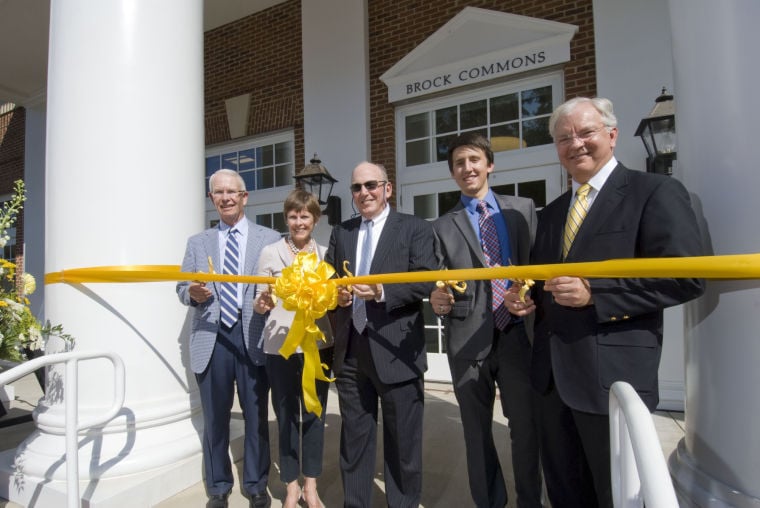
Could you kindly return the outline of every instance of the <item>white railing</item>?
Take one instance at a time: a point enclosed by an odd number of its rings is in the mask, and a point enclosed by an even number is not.
[[[650,412],[631,385],[625,382],[619,381],[612,385],[609,399],[610,415],[611,468],[613,504],[617,508],[640,508],[646,504],[647,508],[679,508],[672,482]]]
[[[64,382],[65,428],[66,452],[67,506],[71,508],[80,507],[78,468],[78,435],[79,431],[104,424],[116,416],[123,406],[125,395],[125,371],[123,361],[117,354],[109,352],[68,352],[47,355],[30,360],[12,368],[0,374],[0,386],[10,383],[45,366],[58,363],[66,363]],[[78,362],[82,360],[98,359],[105,358],[112,362],[114,369],[114,383],[113,404],[104,414],[78,423]]]

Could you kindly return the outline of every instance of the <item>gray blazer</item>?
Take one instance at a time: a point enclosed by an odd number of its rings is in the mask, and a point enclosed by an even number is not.
[[[176,289],[180,302],[192,308],[192,317],[189,348],[192,372],[202,373],[207,367],[215,345],[220,321],[219,292],[222,286],[217,282],[206,283],[213,293],[212,297],[202,304],[191,301],[188,289],[190,281],[182,281],[177,284]],[[219,257],[218,228],[214,227],[206,230],[189,238],[182,266],[182,272],[208,272],[208,258],[211,257],[214,267],[221,267],[222,263]],[[265,317],[254,313],[252,304],[255,292],[255,285],[247,284],[244,288],[244,304],[242,310],[242,320],[244,340],[249,356],[256,365],[263,365],[265,358],[262,350],[261,335]],[[256,274],[258,258],[263,247],[280,239],[280,234],[274,230],[257,225],[248,219],[248,236],[243,274],[252,275]]]
[[[482,360],[489,354],[493,340],[493,315],[491,307],[491,281],[476,281],[467,281],[467,288],[464,294],[454,293],[455,301],[451,311],[443,320],[446,328],[447,352],[449,357],[461,360]],[[433,228],[438,241],[436,255],[440,268],[463,269],[488,267],[477,235],[473,228],[466,211],[460,201],[454,208],[433,223]],[[537,221],[534,202],[528,198],[495,195],[508,229],[513,265],[529,264],[530,251],[535,235]],[[526,329],[531,337],[532,322],[526,324]]]

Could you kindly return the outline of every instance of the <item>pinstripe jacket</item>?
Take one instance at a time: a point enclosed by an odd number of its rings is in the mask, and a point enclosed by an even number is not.
[[[206,369],[213,351],[220,322],[220,313],[219,294],[222,284],[214,282],[206,284],[213,294],[206,302],[199,304],[191,300],[188,289],[190,281],[182,281],[177,284],[176,289],[179,298],[182,303],[191,307],[192,315],[189,348],[192,372],[201,373]],[[182,266],[182,272],[208,272],[208,259],[210,256],[215,267],[222,266],[219,253],[218,228],[214,227],[206,230],[189,238]],[[244,288],[242,315],[243,334],[248,353],[254,363],[263,366],[265,359],[261,342],[261,336],[265,317],[254,313],[252,304],[255,294],[255,284],[246,284]],[[248,237],[245,252],[244,275],[256,275],[259,255],[263,247],[280,239],[280,235],[274,230],[257,225],[248,219]]]

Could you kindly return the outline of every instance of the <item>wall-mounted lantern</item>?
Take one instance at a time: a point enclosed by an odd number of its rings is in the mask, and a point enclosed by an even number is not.
[[[672,175],[673,161],[676,160],[675,106],[673,95],[668,93],[667,89],[663,86],[661,94],[655,101],[655,105],[650,114],[641,121],[634,135],[641,137],[647,152],[647,171],[651,172]]]
[[[332,190],[334,185],[337,181],[329,172],[315,153],[314,156],[298,175],[293,176],[297,183],[305,190],[317,196],[320,204],[327,207],[322,211],[328,218],[328,224],[335,225],[341,223],[341,201],[339,196],[332,196]]]

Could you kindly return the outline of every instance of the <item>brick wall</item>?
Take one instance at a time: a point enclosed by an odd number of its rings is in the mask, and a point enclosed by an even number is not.
[[[293,127],[295,134],[296,171],[304,167],[303,108],[300,0],[290,0],[283,3],[206,33],[205,38],[205,112],[207,145],[230,141],[223,100],[251,92],[250,119],[247,135],[254,135]],[[565,90],[567,97],[596,94],[595,54],[592,0],[372,0],[368,0],[371,151],[371,159],[386,165],[391,179],[395,182],[395,136],[394,109],[387,99],[387,87],[378,79],[381,75],[467,6],[477,7],[577,25],[580,29],[570,43],[571,60],[565,64]]]
[[[579,95],[596,95],[595,53],[592,0],[534,0],[530,1],[508,0],[437,0],[433,2],[425,0],[369,0],[369,55],[371,150],[371,159],[386,165],[391,179],[395,180],[396,169],[394,107],[388,103],[386,85],[379,79],[381,75],[467,6],[476,7],[576,25],[580,28],[570,43],[571,59],[565,65],[565,93],[568,98]]]
[[[10,111],[0,114],[0,196],[13,193],[15,180],[24,179],[25,135],[25,109],[20,106]],[[16,255],[17,273],[21,273],[23,269],[23,209],[16,220]]]
[[[301,41],[301,0],[290,0],[205,33],[204,53],[205,67],[205,112],[206,144],[210,145],[230,141],[224,100],[247,93],[251,94],[249,123],[246,135],[250,136],[285,129],[293,129],[295,141],[295,168],[299,170],[304,167],[302,60]]]

